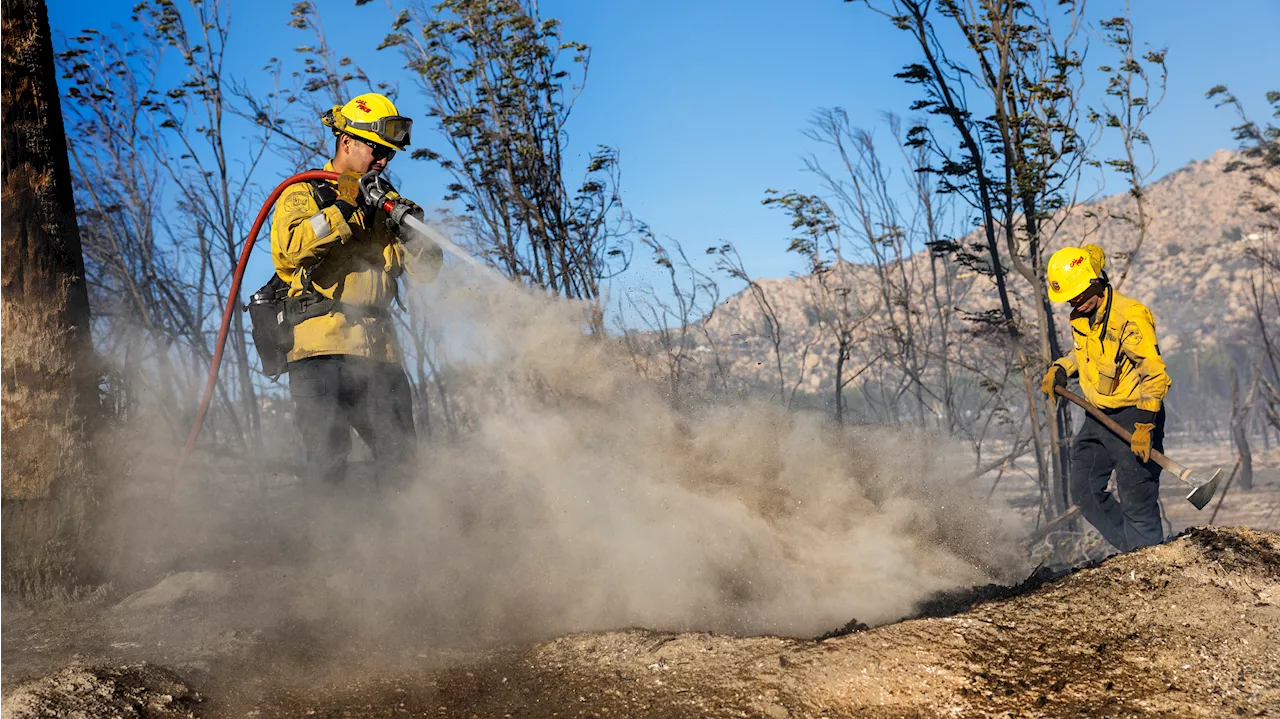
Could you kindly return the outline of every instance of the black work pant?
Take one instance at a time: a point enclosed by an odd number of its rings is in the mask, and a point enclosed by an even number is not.
[[[415,453],[416,436],[413,419],[411,390],[407,376],[400,365],[349,355],[327,355],[303,359],[289,364],[290,391],[295,404],[295,423],[301,435],[310,477],[318,477],[330,483],[338,483],[345,477],[347,457],[351,447],[351,429],[355,430],[371,449],[379,476],[393,483],[398,482],[409,468]]]
[[[1154,461],[1142,462],[1131,450],[1129,444],[1086,413],[1083,425],[1073,440],[1070,467],[1071,494],[1083,517],[1092,524],[1108,542],[1122,552],[1162,542],[1163,532],[1158,501],[1160,466]],[[1116,423],[1131,432],[1141,412],[1135,406],[1113,410],[1102,410]],[[1163,407],[1157,415],[1152,436],[1152,449],[1163,451],[1165,414]],[[1113,469],[1115,473],[1117,499],[1107,488]]]

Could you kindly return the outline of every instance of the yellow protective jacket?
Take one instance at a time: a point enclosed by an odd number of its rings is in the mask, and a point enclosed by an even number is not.
[[[1096,324],[1091,322],[1092,315],[1077,315],[1073,311],[1070,322],[1074,345],[1072,354],[1059,359],[1054,363],[1064,368],[1069,377],[1079,376],[1084,397],[1098,407],[1112,409],[1134,406],[1153,412],[1159,411],[1171,383],[1157,344],[1155,319],[1149,309],[1139,302],[1108,288],[1103,305],[1098,311]]]
[[[272,257],[277,275],[290,286],[289,296],[302,294],[302,268],[312,267],[312,288],[323,296],[348,305],[360,305],[382,311],[374,314],[334,312],[305,320],[295,327],[293,348],[287,355],[288,362],[321,355],[355,355],[379,361],[400,363],[401,353],[389,310],[397,294],[397,280],[405,270],[406,259],[414,259],[415,279],[430,281],[437,274],[443,259],[442,251],[433,245],[408,249],[386,225],[384,211],[357,209],[347,221],[335,205],[321,209],[310,182],[300,182],[287,187],[276,203],[272,228]],[[324,170],[333,171],[332,163],[326,163]]]

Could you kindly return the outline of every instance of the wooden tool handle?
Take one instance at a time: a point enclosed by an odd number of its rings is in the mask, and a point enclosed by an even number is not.
[[[1132,434],[1117,423],[1090,402],[1063,387],[1055,386],[1055,393],[1082,408],[1111,431],[1126,442],[1132,442]],[[1161,467],[1182,479],[1188,473],[1188,469],[1153,448],[1150,455]]]

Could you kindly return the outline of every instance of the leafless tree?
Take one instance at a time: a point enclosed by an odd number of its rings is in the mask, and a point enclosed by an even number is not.
[[[890,185],[890,172],[883,160],[871,132],[852,127],[844,110],[836,108],[819,111],[807,136],[834,152],[840,175],[827,170],[818,158],[810,157],[806,162],[808,169],[819,177],[841,211],[838,215],[841,229],[860,240],[855,255],[864,259],[873,271],[878,295],[877,308],[882,322],[871,338],[884,344],[879,353],[895,366],[900,374],[886,400],[888,406],[897,406],[902,395],[911,395],[917,425],[925,426],[928,403],[934,400],[924,377],[930,370],[930,354],[926,351],[929,316],[922,312],[922,300],[928,291],[911,256],[925,247],[915,245],[916,236],[909,232],[901,203]],[[897,137],[898,123],[896,117],[889,116],[890,130]]]
[[[210,355],[205,335],[205,298],[191,278],[198,277],[204,261],[187,239],[169,232],[164,220],[167,184],[157,162],[159,123],[154,107],[161,90],[158,75],[164,48],[134,36],[112,37],[91,30],[67,40],[67,48],[58,54],[58,63],[69,82],[66,124],[70,131],[69,151],[81,223],[87,275],[95,307],[100,348],[115,363],[120,389],[144,392],[175,430],[183,423],[184,401],[195,391],[177,347],[187,347],[206,363]],[[220,385],[219,397],[225,410],[230,397]]]
[[[666,285],[662,290],[648,285],[626,290],[625,301],[629,311],[620,312],[617,320],[624,342],[640,373],[649,377],[655,364],[659,367],[671,401],[678,405],[693,397],[694,389],[690,384],[694,377],[703,380],[705,389],[723,391],[727,389],[727,371],[720,358],[717,344],[707,328],[717,312],[720,297],[718,283],[691,263],[681,244],[672,240],[662,241],[644,226],[637,233],[639,243],[650,251]],[[627,318],[637,323],[628,327]]]
[[[1100,165],[1092,155],[1100,131],[1086,132],[1083,59],[1086,27],[1083,1],[1069,0],[1049,6],[1001,0],[889,0],[883,3],[870,0],[866,3],[906,34],[921,60],[908,64],[898,76],[922,89],[923,96],[912,108],[943,119],[942,123],[919,122],[907,132],[907,146],[927,149],[929,161],[922,169],[937,178],[941,192],[965,199],[977,219],[982,242],[976,248],[954,241],[933,245],[963,266],[993,278],[999,309],[970,316],[1000,326],[1018,357],[1040,480],[1052,515],[1059,515],[1067,505],[1064,444],[1070,428],[1066,409],[1040,398],[1036,385],[1040,371],[1062,353],[1055,318],[1044,291],[1047,254],[1057,232],[1079,202],[1083,169]],[[1132,35],[1125,18],[1109,28],[1114,47],[1123,48],[1121,73],[1133,68]],[[1012,299],[1015,281],[1023,286],[1030,317],[1020,317]],[[961,50],[940,41],[939,29],[965,38]],[[1120,124],[1141,122],[1145,113],[1110,113]],[[1132,143],[1141,144],[1141,127],[1119,128]],[[1134,102],[1134,83],[1116,89],[1122,101]],[[1163,69],[1162,53],[1143,59]]]
[[[433,160],[454,177],[444,201],[458,204],[476,253],[509,276],[569,298],[583,299],[597,306],[590,323],[595,332],[604,333],[603,309],[598,306],[602,281],[627,267],[632,220],[620,203],[618,155],[612,148],[601,146],[591,154],[578,188],[571,187],[565,160],[566,126],[575,102],[585,86],[591,48],[561,38],[559,21],[540,18],[536,3],[525,0],[445,0],[430,10],[421,6],[398,13],[391,32],[378,48],[398,47],[429,104],[429,114],[439,122],[445,147],[415,149],[412,157]],[[565,49],[573,53],[567,64],[560,58]]]
[[[1233,441],[1235,445],[1239,461],[1238,473],[1240,489],[1246,491],[1253,490],[1253,459],[1248,440],[1247,426],[1261,375],[1263,365],[1260,358],[1252,374],[1248,387],[1242,395],[1240,386],[1238,370],[1232,368],[1232,406],[1230,422]]]
[[[1100,25],[1102,42],[1116,54],[1118,62],[1115,66],[1103,65],[1099,70],[1110,74],[1105,93],[1108,97],[1097,110],[1090,108],[1088,112],[1089,119],[1118,134],[1122,149],[1121,157],[1107,159],[1103,163],[1125,177],[1129,195],[1133,198],[1134,209],[1132,214],[1126,211],[1114,216],[1132,227],[1135,233],[1134,243],[1127,250],[1113,253],[1113,257],[1123,260],[1124,264],[1112,283],[1117,289],[1122,286],[1145,240],[1149,224],[1145,187],[1158,164],[1148,136],[1142,128],[1144,122],[1162,103],[1167,87],[1166,49],[1151,49],[1140,55],[1136,49],[1133,28],[1126,3],[1126,14],[1102,21]]]
[[[186,16],[173,3],[157,1],[153,4],[139,6],[152,38],[171,47],[184,62],[186,76],[178,87],[170,88],[157,106],[161,128],[168,130],[161,139],[172,152],[157,156],[160,165],[172,181],[184,217],[179,226],[195,236],[213,260],[210,285],[220,297],[228,288],[260,196],[254,176],[269,147],[271,133],[264,128],[247,138],[232,132],[231,91],[225,67],[231,12],[218,0],[191,0]],[[247,337],[241,312],[233,315],[230,339],[234,360],[233,371],[250,446],[259,446],[259,415]]]
[[[307,44],[294,47],[294,57],[300,59],[300,66],[279,57],[271,57],[263,69],[271,81],[271,89],[264,93],[259,83],[233,82],[230,87],[237,102],[229,104],[229,110],[244,119],[271,130],[273,152],[288,162],[295,171],[318,168],[332,152],[332,133],[319,122],[319,118],[335,105],[343,105],[358,93],[378,92],[395,100],[399,94],[397,84],[388,81],[373,82],[362,68],[349,56],[339,56],[330,43],[319,9],[312,0],[301,0],[292,6],[288,27],[300,31]]]
[[[748,337],[762,336],[768,341],[777,381],[777,389],[773,397],[790,407],[803,380],[807,369],[805,360],[817,340],[801,341],[799,348],[800,354],[795,380],[788,393],[788,374],[784,366],[784,338],[786,333],[777,308],[768,291],[748,271],[736,247],[729,243],[707,250],[716,255],[716,268],[727,276],[746,285],[746,291],[762,321],[754,326],[747,325],[741,317],[735,318]]]
[[[866,358],[856,351],[868,344],[869,334],[861,331],[873,318],[874,308],[866,307],[858,293],[850,262],[845,257],[840,221],[836,214],[821,197],[792,192],[783,194],[771,190],[763,203],[776,206],[790,214],[792,230],[797,233],[789,239],[788,251],[800,254],[806,261],[806,274],[800,278],[807,290],[808,309],[816,314],[819,338],[826,341],[836,354],[832,381],[834,414],[837,422],[843,424],[846,419],[846,388],[886,356],[885,350]],[[855,371],[850,370],[853,361],[863,362],[862,367]],[[801,355],[800,359],[802,366],[806,358]]]

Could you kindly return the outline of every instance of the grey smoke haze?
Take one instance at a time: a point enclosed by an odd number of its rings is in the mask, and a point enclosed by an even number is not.
[[[231,626],[281,627],[285,636],[339,644],[364,636],[384,648],[397,636],[452,645],[536,639],[564,632],[635,626],[811,636],[856,619],[876,625],[910,614],[914,602],[940,590],[1015,577],[1024,567],[1015,537],[1021,529],[1014,513],[988,503],[970,479],[971,454],[945,437],[891,428],[837,427],[820,415],[796,413],[766,402],[699,399],[676,411],[661,389],[640,378],[620,344],[584,336],[584,307],[519,287],[482,281],[450,267],[434,285],[413,290],[443,336],[450,387],[472,421],[455,442],[436,432],[410,485],[391,497],[374,492],[367,468],[358,468],[336,496],[292,468],[200,450],[181,478],[168,473],[177,450],[156,438],[170,435],[160,417],[140,416],[103,442],[108,464],[128,467],[103,510],[112,518],[103,547],[127,591],[146,588],[168,571],[229,571],[231,591],[199,627],[173,618],[174,641]],[[293,430],[277,425],[265,446],[279,446]]]
[[[583,335],[583,307],[514,286],[474,282],[447,272],[420,299],[466,362],[474,427],[456,442],[437,442],[425,452],[413,484],[381,507],[358,500],[329,502],[309,526],[317,558],[295,609],[313,619],[328,618],[358,632],[407,618],[478,636],[511,638],[629,626],[811,636],[856,618],[874,625],[909,614],[914,602],[936,591],[1003,578],[1020,568],[1013,515],[988,505],[968,479],[969,455],[944,437],[893,429],[837,428],[825,419],[760,402],[717,403],[680,413],[653,387],[640,380],[616,346]]]

